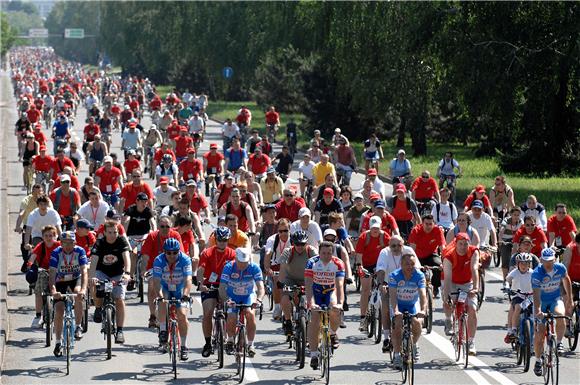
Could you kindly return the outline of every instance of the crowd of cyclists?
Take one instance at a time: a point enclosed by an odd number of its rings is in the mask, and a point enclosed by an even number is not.
[[[377,132],[364,140],[364,183],[351,183],[353,173],[361,172],[349,140],[338,127],[329,140],[316,130],[304,154],[297,154],[299,127],[295,121],[282,122],[274,106],[267,110],[264,122],[256,122],[247,106],[222,124],[222,143],[209,140],[206,132],[208,96],[185,91],[159,95],[154,84],[144,77],[111,75],[103,71],[91,71],[57,57],[51,49],[13,49],[10,64],[19,117],[14,130],[23,167],[23,187],[26,191],[14,231],[22,234],[22,272],[35,286],[35,315],[31,326],[41,327],[42,293],[49,292],[56,302],[54,356],[62,355],[63,294],[75,292],[76,339],[82,339],[83,297],[91,296],[94,307],[93,322],[103,322],[102,302],[95,284],[106,280],[118,282],[113,292],[117,317],[115,343],[125,343],[126,292],[135,291],[137,282],[146,279],[149,320],[143,327],[157,328],[160,347],[167,343],[166,307],[156,299],[179,299],[177,318],[181,341],[180,359],[188,360],[187,335],[189,324],[186,311],[196,290],[202,293],[203,358],[212,355],[211,335],[214,310],[222,305],[227,310],[226,351],[232,353],[238,311],[245,312],[249,357],[255,356],[256,312],[271,295],[274,321],[281,321],[286,338],[294,333],[292,319],[294,302],[286,287],[303,286],[308,309],[329,309],[332,349],[340,348],[339,329],[346,327],[344,313],[350,311],[348,303],[359,299],[359,331],[368,333],[370,322],[367,315],[375,288],[380,293],[383,352],[393,350],[393,365],[401,367],[401,329],[403,313],[413,314],[413,342],[420,339],[423,319],[428,314],[426,285],[432,284],[434,298],[441,298],[445,315],[444,333],[452,335],[452,312],[458,291],[468,292],[468,354],[476,355],[475,338],[485,269],[498,253],[505,287],[519,293],[510,298],[506,344],[514,341],[523,294],[532,292],[538,336],[543,336],[543,314],[572,316],[579,290],[570,283],[580,281],[580,236],[564,202],[557,205],[552,215],[532,194],[520,205],[504,176],[498,176],[489,189],[482,180],[462,202],[456,195],[455,183],[463,171],[451,152],[444,154],[433,177],[429,170],[414,170],[403,148],[387,163]],[[308,339],[312,368],[319,367],[319,312],[311,312]],[[572,322],[559,318],[556,327],[558,353],[565,351],[561,341],[573,333]],[[543,339],[536,338],[534,374],[542,375]],[[286,139],[280,152],[274,153],[275,138],[285,122]],[[77,113],[84,108],[88,121],[79,122]],[[114,136],[121,137],[121,148],[113,149]],[[420,360],[419,348],[414,348],[413,360]],[[204,142],[209,144],[209,151],[199,149]],[[298,179],[289,177],[297,169]],[[54,143],[49,151],[49,135]]]

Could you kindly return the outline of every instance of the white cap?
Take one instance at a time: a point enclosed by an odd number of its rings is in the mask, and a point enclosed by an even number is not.
[[[249,248],[237,248],[236,251],[236,259],[240,262],[249,262],[252,260],[251,251]]]
[[[339,128],[337,128],[333,131],[336,133],[341,133],[341,129]]]
[[[103,159],[103,164],[109,162],[113,163],[111,162],[113,162],[113,158],[110,156],[105,156]]]
[[[354,193],[353,200],[360,199],[364,199],[363,195],[360,192],[355,194]]]
[[[381,218],[377,216],[374,216],[370,218],[370,228],[378,228],[380,229],[382,225],[382,220]]]
[[[60,181],[62,182],[66,181],[70,182],[71,180],[70,176],[66,174],[64,174],[60,176]]]
[[[308,207],[304,207],[300,209],[298,213],[298,217],[300,218],[304,216],[308,216],[311,217],[311,212]]]
[[[399,149],[397,153],[398,155],[402,154],[406,154],[405,151],[406,150],[400,149]]]
[[[331,235],[337,237],[337,234],[335,230],[329,228],[324,231],[324,235],[322,236],[326,237],[327,235]]]

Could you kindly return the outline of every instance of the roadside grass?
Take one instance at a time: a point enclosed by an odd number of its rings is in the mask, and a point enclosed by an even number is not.
[[[429,143],[427,156],[412,157],[411,142],[407,140],[404,147],[412,165],[412,174],[417,177],[424,170],[428,170],[435,176],[438,164],[446,151],[453,151],[455,159],[459,162],[463,170],[463,176],[458,180],[457,187],[458,202],[465,198],[477,184],[484,184],[488,190],[493,186],[495,175],[506,175],[507,183],[515,190],[516,204],[522,204],[530,194],[536,195],[540,203],[544,204],[549,216],[553,213],[555,204],[562,202],[567,204],[568,211],[580,227],[580,178],[573,178],[555,177],[547,178],[530,176],[514,173],[503,174],[496,159],[491,157],[476,158],[474,154],[477,146],[473,144],[465,145],[461,143]],[[222,121],[228,118],[235,118],[239,109],[242,104],[247,105],[252,112],[253,127],[258,128],[261,133],[265,133],[264,114],[255,102],[241,102],[219,101],[210,100],[207,112],[211,119]],[[381,162],[380,174],[388,174],[388,162],[394,158],[398,149],[395,141],[384,141],[382,145],[384,154],[386,159]],[[364,167],[363,146],[362,142],[351,143],[355,152],[359,166]],[[298,148],[304,150],[308,148],[310,137],[307,133],[299,130],[298,137]],[[292,115],[299,126],[304,119],[303,115],[281,114],[281,123],[284,128]],[[165,95],[171,90],[171,86],[157,86],[160,95]],[[284,130],[280,130],[277,140],[281,142],[285,141],[285,135]]]

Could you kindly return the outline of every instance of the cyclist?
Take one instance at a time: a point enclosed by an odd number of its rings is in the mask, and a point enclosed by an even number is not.
[[[176,164],[180,165],[187,157],[189,149],[193,150],[193,154],[195,154],[195,150],[193,147],[193,139],[190,137],[186,127],[181,127],[178,135],[175,139],[175,154],[177,158]]]
[[[274,273],[280,271],[280,258],[286,248],[290,248],[291,245],[289,233],[290,229],[290,222],[285,218],[278,221],[278,233],[271,236],[267,239],[265,249],[266,252],[264,260],[264,265],[265,275],[272,276],[274,284],[273,292],[274,304],[273,319],[276,320],[280,318],[282,311],[280,305],[280,301],[281,293],[277,286],[278,278]]]
[[[108,149],[107,144],[101,141],[101,135],[94,135],[94,141],[89,144],[86,150],[88,155],[89,167],[89,174],[93,175],[102,162],[103,163],[104,159],[109,153]]]
[[[395,195],[387,200],[387,205],[391,214],[395,219],[400,232],[404,239],[408,237],[413,226],[413,223],[420,224],[421,220],[416,202],[407,196],[407,189],[403,183],[399,183],[394,186]]]
[[[390,313],[393,319],[393,333],[392,337],[394,354],[393,359],[394,366],[399,369],[402,367],[401,350],[402,329],[403,325],[402,312],[408,312],[412,315],[416,315],[421,318],[425,316],[427,303],[426,292],[426,282],[425,275],[416,266],[416,257],[412,254],[403,254],[401,258],[401,267],[389,274],[389,295]],[[417,344],[421,335],[422,321],[417,318],[413,318],[412,323],[412,336],[414,343],[413,360],[416,362],[419,358],[419,349]]]
[[[343,185],[350,185],[351,176],[354,171],[357,167],[357,163],[355,154],[353,148],[351,147],[346,139],[341,137],[338,142],[338,145],[335,149],[336,168],[336,172],[343,175],[340,184]]]
[[[386,210],[386,206],[385,202],[381,199],[377,199],[371,204],[372,210],[367,211],[362,218],[360,228],[360,232],[366,231],[370,229],[370,220],[374,215],[382,219],[381,225],[381,229],[389,234],[389,235],[400,234],[397,223],[394,217]]]
[[[390,162],[389,171],[390,178],[394,186],[399,183],[407,184],[410,179],[412,170],[410,161],[406,157],[406,153],[403,149],[399,149],[395,158]]]
[[[377,137],[375,132],[373,131],[369,134],[369,138],[365,140],[363,145],[364,147],[365,169],[367,171],[371,168],[375,168],[375,167],[371,167],[371,163],[376,163],[376,167],[377,171],[378,169],[379,161],[384,158],[382,147],[380,142]]]
[[[292,156],[296,152],[297,142],[297,129],[298,127],[295,121],[294,117],[290,117],[289,122],[286,127],[286,131],[287,145],[291,148],[293,149]]]
[[[123,330],[125,318],[125,295],[127,282],[131,275],[130,245],[127,241],[126,237],[120,236],[115,222],[108,222],[104,224],[105,236],[97,241],[91,251],[91,261],[89,277],[91,277],[94,283],[98,281],[111,281],[117,283],[113,290],[112,295],[115,301],[116,315],[116,327],[115,343],[122,344],[125,342]],[[97,323],[101,323],[103,318],[102,307],[103,299],[95,295],[95,309],[93,317],[93,321]]]
[[[78,217],[84,219],[88,221],[92,227],[97,228],[101,226],[105,222],[106,214],[109,209],[109,205],[104,201],[101,198],[99,191],[92,191],[88,193],[89,198],[86,202],[82,204],[77,212]]]
[[[312,162],[316,164],[320,161],[323,154],[322,150],[320,148],[320,142],[313,139],[313,141],[311,141],[311,147],[306,151],[305,155],[308,155]]]
[[[65,156],[65,152],[63,148],[58,148],[56,151],[56,155],[53,159],[53,163],[52,164],[50,170],[51,177],[54,182],[57,182],[59,178],[64,172],[67,167],[70,167],[70,171],[75,170],[75,166],[71,159]]]
[[[529,216],[534,216],[539,226],[545,231],[547,231],[547,217],[545,208],[542,204],[538,202],[537,198],[533,195],[529,195],[525,203],[520,206],[522,213],[522,217]]]
[[[84,219],[78,219],[76,223],[76,227],[75,236],[77,241],[77,245],[82,247],[85,251],[89,260],[91,255],[91,250],[96,242],[96,235],[93,227],[88,220]]]
[[[448,244],[452,243],[456,235],[460,233],[466,233],[470,240],[470,244],[475,246],[479,246],[480,239],[479,235],[476,229],[471,226],[471,220],[469,214],[465,212],[458,214],[457,223],[447,232],[446,239],[446,243]]]
[[[303,198],[296,197],[295,190],[286,187],[283,191],[283,199],[278,202],[275,206],[277,215],[277,219],[287,218],[291,222],[298,220],[300,211],[305,205]]]
[[[54,162],[54,158],[51,156],[46,154],[46,146],[41,145],[39,148],[39,155],[33,157],[31,162],[35,173],[36,174],[35,183],[42,183],[44,180],[48,183],[52,183],[51,174],[51,168]],[[46,194],[49,191],[45,191]]]
[[[548,245],[556,247],[560,249],[564,248],[573,241],[576,234],[577,229],[573,219],[570,215],[567,214],[567,209],[566,205],[562,203],[558,203],[555,208],[556,213],[549,218],[547,223]]]
[[[251,124],[252,115],[250,110],[244,105],[242,105],[236,117],[236,122],[240,129],[241,137],[244,142],[247,138],[247,133],[250,128]],[[246,143],[242,143],[243,146]]]
[[[218,217],[218,225],[220,225],[220,218],[223,218],[224,225],[230,229],[231,234],[231,238],[229,239],[228,246],[234,249],[241,248],[249,248],[251,245],[250,240],[247,234],[243,231],[238,228],[238,218],[233,214],[229,214],[224,217]],[[216,245],[215,234],[212,233],[208,241],[208,246],[212,246]]]
[[[326,154],[322,154],[320,157],[320,162],[316,163],[312,170],[314,181],[314,187],[317,187],[325,183],[327,175],[331,174],[336,182],[336,173],[335,168],[333,164],[329,162],[329,156]]]
[[[334,192],[334,196],[340,198],[340,190],[336,182],[334,175],[329,173],[325,176],[323,184],[315,188],[312,194],[312,203],[316,208],[316,204],[323,199],[324,191],[328,188]]]
[[[51,135],[54,140],[54,146],[53,153],[56,154],[58,148],[64,143],[71,137],[71,133],[69,123],[65,115],[62,113],[59,117],[59,119],[54,122],[52,131],[52,135]]]
[[[333,251],[335,247],[332,242],[323,241],[320,245],[319,251],[320,255],[309,259],[306,265],[304,273],[306,299],[308,308],[313,309],[322,307],[326,307],[331,310],[329,319],[330,327],[331,344],[336,349],[339,344],[337,333],[340,323],[340,314],[344,292],[343,285],[344,285],[345,267],[342,261],[333,255]],[[308,329],[308,339],[311,359],[310,366],[316,370],[319,364],[319,354],[318,350],[320,322],[320,314],[312,311]]]
[[[167,238],[163,244],[163,252],[155,258],[153,265],[152,286],[152,290],[157,297],[168,299],[181,299],[182,302],[176,304],[177,309],[176,313],[181,346],[180,355],[180,359],[184,361],[188,359],[187,338],[188,329],[187,310],[190,300],[190,293],[192,286],[192,270],[191,259],[181,251],[181,243],[178,239],[172,238]],[[166,344],[168,339],[166,316],[168,310],[166,304],[163,303],[158,306],[159,312],[159,341],[160,345]]]
[[[301,230],[307,232],[308,236],[308,244],[318,251],[319,243],[322,242],[322,232],[319,224],[311,219],[311,211],[306,207],[304,207],[299,210],[298,215],[298,219],[291,224],[290,229],[291,234]]]
[[[277,203],[282,196],[283,195],[284,183],[282,179],[276,175],[275,169],[272,167],[268,167],[266,174],[266,178],[263,178],[260,182],[260,187],[262,192],[263,204]]]
[[[464,202],[464,211],[469,212],[474,202],[477,200],[481,201],[483,204],[484,210],[488,215],[493,216],[493,209],[491,205],[491,201],[486,194],[485,186],[480,184],[475,186],[474,190],[470,193]]]
[[[377,169],[371,168],[367,170],[367,179],[370,183],[371,187],[372,190],[378,192],[384,200],[385,199],[386,199],[387,194],[386,193],[386,187],[383,181],[379,178],[378,177],[378,173]]]
[[[345,222],[346,226],[349,236],[354,237],[358,237],[360,227],[362,219],[366,212],[367,212],[371,209],[364,204],[364,199],[361,193],[356,193],[353,198],[353,205],[349,209],[345,216]]]
[[[95,118],[94,117],[90,117],[88,121],[88,124],[84,127],[83,134],[84,136],[82,149],[84,153],[87,153],[87,148],[89,144],[89,143],[94,141],[95,135],[100,135],[101,131],[100,130],[100,126],[95,122]]]
[[[137,247],[136,241],[143,240],[150,232],[155,230],[156,228],[155,216],[151,208],[147,206],[149,199],[147,195],[143,192],[137,194],[135,203],[127,207],[123,214],[122,224],[130,240],[131,252],[131,265],[133,268],[130,275],[133,276],[137,260],[136,245]]]
[[[536,225],[536,221],[535,217],[531,216],[524,217],[524,225],[519,228],[516,232],[513,237],[513,243],[512,254],[514,254],[518,251],[520,240],[523,236],[530,236],[533,246],[531,252],[539,257],[541,254],[542,249],[546,248],[548,244],[547,239],[545,234],[540,227]]]
[[[69,158],[73,163],[75,167],[74,171],[77,175],[80,172],[82,163],[85,159],[85,153],[84,153],[78,149],[78,146],[76,142],[70,142],[69,147],[65,149],[65,156]]]
[[[173,157],[169,154],[164,154],[162,158],[162,162],[156,167],[156,176],[157,186],[161,184],[161,178],[165,176],[167,179],[169,184],[177,188],[179,185],[178,177],[179,173],[177,164],[174,161]]]
[[[226,155],[226,159],[228,156],[227,151],[233,143],[234,139],[239,139],[240,134],[239,127],[228,117],[222,127],[223,150]],[[239,146],[239,140],[238,141]]]
[[[457,222],[458,212],[456,207],[454,203],[449,201],[450,195],[449,188],[445,187],[440,190],[440,196],[441,200],[435,204],[432,208],[431,213],[435,220],[437,225],[443,228],[445,236],[446,236],[448,232]]]
[[[517,268],[510,272],[505,279],[513,291],[519,291],[522,293],[532,293],[532,286],[531,282],[533,270],[531,268],[532,258],[532,254],[528,253],[517,253],[515,257]],[[504,340],[505,344],[509,344],[517,338],[516,333],[521,311],[521,307],[519,305],[524,301],[525,297],[523,294],[517,293],[512,298],[510,308],[510,313],[508,317],[508,332]]]
[[[257,180],[260,181],[266,174],[266,172],[271,165],[271,160],[269,156],[262,153],[261,147],[257,146],[255,149],[254,153],[250,155],[247,164],[248,169],[255,175]]]
[[[149,168],[149,165],[151,161],[150,157],[152,157],[156,148],[159,144],[163,143],[163,138],[156,125],[152,124],[146,134],[143,140],[144,150],[144,156],[145,172],[147,172]]]
[[[25,273],[26,266],[26,262],[29,257],[29,253],[25,246],[26,223],[29,215],[32,211],[38,207],[36,202],[38,197],[42,196],[42,187],[38,184],[34,184],[31,193],[23,199],[20,205],[19,212],[17,220],[14,231],[21,234],[21,243],[20,247],[21,253],[23,259],[23,263],[21,267],[21,271]],[[49,201],[50,207],[53,204]]]
[[[443,188],[445,182],[449,177],[454,182],[458,175],[462,175],[462,170],[459,164],[453,157],[453,152],[449,151],[444,154],[443,159],[439,162],[437,170],[436,175],[439,179],[439,188]],[[456,175],[455,170],[458,170]]]
[[[139,159],[140,157],[136,152],[134,149],[131,149],[126,152],[126,159],[123,163],[123,167],[125,171],[125,175],[130,174],[131,174],[133,170],[137,170],[141,171],[141,163]]]
[[[259,131],[257,129],[253,129],[251,132],[251,136],[247,139],[246,145],[248,153],[254,153],[255,150],[257,146],[258,146],[262,139],[259,135]]]
[[[153,202],[154,196],[153,191],[149,185],[142,180],[142,173],[140,169],[133,169],[131,172],[132,181],[125,184],[122,189],[120,195],[120,202],[119,207],[120,211],[123,211],[136,203],[137,198],[139,194],[144,193],[147,199],[146,203],[149,208],[153,208]]]
[[[497,176],[494,182],[494,186],[491,188],[489,198],[492,203],[493,207],[494,216],[501,221],[505,215],[511,208],[515,206],[514,197],[515,195],[513,189],[507,184],[504,176]]]
[[[451,313],[452,309],[447,299],[450,298],[450,294],[460,290],[469,294],[466,302],[468,314],[468,355],[476,355],[475,343],[474,342],[477,326],[477,295],[479,284],[478,266],[479,268],[479,252],[477,247],[469,244],[470,239],[467,233],[460,233],[455,236],[454,241],[446,247],[443,253],[443,271],[444,275],[443,296],[444,300],[443,305],[445,313],[445,326],[444,330],[446,335],[450,335],[452,331]]]
[[[228,202],[223,205],[219,210],[219,214],[226,217],[229,213],[235,215],[238,219],[238,223],[239,229],[246,233],[251,232],[255,232],[255,229],[253,213],[251,206],[248,203],[241,201],[240,192],[238,188],[234,188],[231,193]]]
[[[278,112],[276,111],[274,106],[270,106],[268,110],[265,114],[265,121],[268,132],[268,136],[272,136],[274,139],[276,136],[276,134],[281,123],[280,122],[280,116]],[[273,130],[273,134],[271,133]]]
[[[23,167],[23,185],[28,188],[28,184],[27,177],[31,169],[32,159],[38,155],[40,146],[36,140],[34,134],[30,132],[25,135],[26,139],[23,145],[23,153],[22,157]]]
[[[390,234],[381,229],[382,223],[382,219],[376,215],[370,218],[370,229],[360,234],[355,250],[356,256],[356,263],[360,264],[363,268],[371,274],[375,273],[379,254],[384,247],[389,244]],[[361,277],[360,315],[360,322],[359,329],[362,333],[367,330],[367,323],[366,316],[370,294],[372,286],[372,277]]]
[[[203,155],[203,168],[206,178],[213,174],[216,185],[220,185],[224,169],[224,156],[217,151],[218,147],[217,143],[210,143],[210,151]],[[209,187],[209,183],[205,182],[205,195],[208,196],[210,195]]]
[[[106,156],[103,160],[104,165],[95,172],[95,182],[98,186],[104,199],[109,203],[111,207],[117,207],[119,199],[120,192],[123,187],[123,181],[121,169],[113,166],[113,158],[110,156]]]
[[[236,251],[236,259],[226,263],[222,271],[219,288],[220,297],[224,303],[250,306],[252,307],[241,310],[235,307],[228,307],[227,312],[226,330],[227,330],[226,352],[232,354],[234,347],[234,339],[236,328],[237,315],[238,311],[244,311],[247,330],[247,353],[250,358],[254,357],[256,353],[254,345],[254,341],[256,333],[256,321],[254,312],[254,308],[261,306],[263,296],[265,292],[262,273],[258,264],[253,262],[250,248],[238,248]]]
[[[280,274],[278,278],[278,288],[282,289],[286,286],[304,286],[305,268],[309,259],[318,255],[318,253],[313,247],[308,244],[308,240],[309,236],[307,232],[302,230],[298,230],[291,235],[291,240],[292,246],[285,249],[280,257]],[[292,307],[291,294],[287,293],[283,293],[281,300],[281,305],[283,313],[283,327],[285,335],[290,336],[293,334],[291,317],[292,313]]]
[[[484,212],[483,211],[483,202],[478,200],[473,202],[469,216],[471,220],[471,224],[477,231],[480,238],[480,242],[478,246],[489,246],[487,245],[495,246],[497,243],[497,235],[493,221],[491,216]]]
[[[531,283],[534,295],[534,314],[536,321],[536,338],[534,340],[534,349],[536,360],[534,367],[534,373],[538,376],[542,376],[542,365],[544,344],[545,326],[544,319],[545,312],[549,311],[555,315],[565,315],[565,308],[572,308],[572,295],[571,282],[566,268],[563,264],[556,262],[556,254],[554,250],[550,248],[544,248],[541,252],[541,265],[534,269],[532,274]],[[562,354],[564,350],[562,342],[565,332],[566,325],[563,318],[556,319],[556,336],[557,344],[556,349],[558,354]]]
[[[500,247],[499,251],[501,256],[501,264],[504,282],[504,287],[506,287],[506,278],[508,274],[510,257],[512,256],[512,249],[511,245],[514,235],[524,223],[521,217],[522,210],[516,206],[510,209],[510,215],[504,218],[500,226],[499,235],[498,233]]]
[[[272,150],[273,152],[272,144],[269,142],[268,137],[264,136],[260,138],[262,139],[261,140],[256,146],[256,148],[260,148],[263,154],[264,154],[270,157],[272,156]]]
[[[200,189],[203,182],[204,182],[203,173],[203,165],[201,160],[195,158],[197,152],[192,148],[187,149],[187,158],[182,161],[179,165],[179,178],[180,184],[184,184],[190,181],[194,181]]]
[[[161,213],[165,208],[170,207],[174,198],[174,194],[177,193],[177,197],[179,200],[179,191],[174,187],[169,185],[169,178],[165,176],[159,177],[159,185],[153,190],[153,194],[155,199],[155,209],[157,213]]]
[[[24,242],[26,250],[32,250],[34,246],[35,246],[42,241],[42,228],[48,225],[54,225],[57,229],[57,233],[60,237],[61,231],[61,218],[57,211],[53,209],[47,196],[43,195],[39,195],[36,199],[37,208],[31,211],[27,218]]]
[[[241,147],[239,139],[236,137],[234,137],[231,142],[231,146],[227,148],[224,152],[225,156],[225,166],[227,171],[234,173],[238,171],[241,168],[247,169],[248,156],[246,150]]]
[[[69,175],[64,174],[60,176],[61,186],[57,188],[50,193],[50,198],[53,203],[54,208],[59,214],[61,218],[63,229],[70,230],[74,227],[74,223],[78,217],[77,212],[81,205],[80,199],[80,195],[76,189],[70,187],[71,180]]]
[[[293,155],[289,152],[289,148],[286,144],[282,148],[282,152],[278,153],[273,160],[273,164],[275,164],[276,171],[285,181],[287,177],[291,172],[292,166],[294,160]]]
[[[344,211],[339,201],[335,198],[335,194],[333,189],[328,187],[324,189],[323,198],[316,203],[314,213],[315,211],[315,221],[321,225],[328,224],[328,217],[330,213],[334,212],[338,213],[343,214]]]
[[[54,321],[55,341],[54,355],[58,357],[62,356],[62,341],[64,307],[64,303],[59,301],[61,298],[61,294],[65,294],[69,291],[77,295],[74,307],[75,317],[76,322],[75,339],[81,339],[83,331],[81,325],[83,309],[83,295],[85,295],[87,286],[87,268],[88,262],[85,251],[82,247],[75,245],[75,237],[74,232],[68,232],[64,232],[60,235],[61,245],[52,252],[49,263],[49,290],[55,301],[58,301],[55,305]]]
[[[417,202],[419,209],[422,213],[422,207],[427,203],[435,204],[441,200],[437,183],[434,178],[430,177],[430,173],[428,170],[424,170],[421,174],[421,176],[415,179],[411,187],[411,198]]]

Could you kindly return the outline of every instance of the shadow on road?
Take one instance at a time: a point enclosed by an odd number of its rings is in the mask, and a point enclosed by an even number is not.
[[[61,367],[51,366],[42,366],[35,369],[28,370],[20,369],[2,370],[2,377],[17,377],[21,376],[28,377],[34,377],[47,379],[52,378],[65,377],[66,373],[66,362],[65,366]]]

